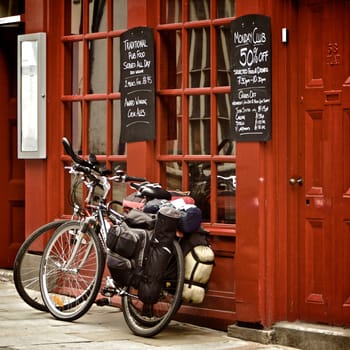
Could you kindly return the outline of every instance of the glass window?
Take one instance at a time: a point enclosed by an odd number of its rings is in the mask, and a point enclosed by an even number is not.
[[[195,88],[198,87],[206,87],[210,86],[210,32],[209,28],[198,28],[189,30],[189,87]]]
[[[98,155],[106,155],[106,137],[107,133],[106,112],[106,101],[91,101],[89,104],[89,126],[88,133],[89,143],[88,152]]]
[[[120,142],[120,136],[121,122],[119,93],[120,87],[120,64],[119,60],[120,52],[120,36],[123,30],[127,29],[128,5],[128,0],[65,0],[64,5],[67,16],[64,22],[62,45],[64,64],[63,68],[64,76],[63,87],[64,123],[64,134],[71,140],[74,151],[85,157],[90,153],[94,153],[102,164],[109,168],[117,166],[125,168],[126,145]],[[67,179],[67,186],[71,186],[70,179]],[[112,196],[116,194],[115,188]]]
[[[210,95],[194,95],[189,97],[189,154],[210,154],[210,139],[211,141],[210,132]]]
[[[89,63],[90,85],[88,93],[106,93],[107,75],[107,58],[106,54],[107,50],[106,39],[99,40],[94,40],[89,42]]]
[[[192,21],[205,20],[210,18],[210,0],[204,0],[200,1],[196,0],[190,0],[189,3],[189,20]]]
[[[181,22],[182,18],[182,1],[180,0],[169,0],[162,3],[162,8],[160,9],[161,19],[161,23],[176,23]]]
[[[235,204],[236,186],[235,164],[231,163],[221,163],[217,165],[217,181],[216,198],[214,202],[216,206],[217,214],[217,222],[222,223],[235,223],[236,219],[236,208]]]
[[[112,1],[113,11],[113,30],[117,30],[127,28],[127,16],[124,14],[127,14],[127,9],[128,1],[126,0],[114,0]]]
[[[231,17],[235,16],[235,1],[233,0],[217,0],[217,17],[220,18]]]
[[[106,1],[104,0],[92,0],[94,1],[89,1],[89,31],[92,32],[102,32],[107,30],[106,15]]]
[[[235,223],[235,168],[236,144],[232,141],[230,91],[230,24],[233,19],[235,0],[205,0],[201,1],[191,0],[162,0],[160,9],[162,25],[159,30],[159,69],[160,93],[158,106],[159,150],[161,156],[160,169],[165,172],[167,186],[171,189],[179,188],[183,191],[189,191],[202,211],[204,222],[230,224]],[[169,12],[170,8],[182,9],[171,16]]]
[[[217,46],[217,86],[230,86],[231,82],[230,65],[230,29],[229,25],[223,25],[216,28]]]

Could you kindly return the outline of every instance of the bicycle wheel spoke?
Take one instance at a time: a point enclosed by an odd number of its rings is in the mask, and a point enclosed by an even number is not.
[[[92,231],[88,234],[82,235],[79,230],[80,225],[64,225],[57,230],[45,249],[41,264],[41,273],[40,280],[43,298],[49,310],[56,318],[64,320],[73,320],[78,318],[88,311],[98,292],[104,268],[104,255],[97,236]]]
[[[150,337],[159,333],[171,320],[181,305],[184,280],[184,267],[183,256],[180,245],[175,240],[174,245],[174,259],[170,260],[175,272],[175,276],[173,278],[165,277],[163,286],[157,303],[153,304],[144,304],[137,296],[137,290],[130,287],[127,294],[122,297],[123,314],[126,322],[129,327],[135,334],[146,337]]]

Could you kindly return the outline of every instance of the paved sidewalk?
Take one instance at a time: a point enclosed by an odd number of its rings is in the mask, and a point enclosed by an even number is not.
[[[122,313],[119,309],[107,306],[103,307],[93,306],[89,312],[77,321],[70,323],[56,320],[50,314],[34,310],[22,301],[16,291],[9,275],[0,270],[0,322],[1,326],[0,349],[48,350],[57,349],[64,349],[75,350],[79,349],[90,350],[99,349],[138,350],[142,349],[153,350],[201,350],[205,349],[216,350],[269,350],[288,349],[292,348],[275,345],[264,345],[227,336],[228,333],[177,322],[171,322],[169,326],[153,339],[138,337],[132,334],[124,321]]]

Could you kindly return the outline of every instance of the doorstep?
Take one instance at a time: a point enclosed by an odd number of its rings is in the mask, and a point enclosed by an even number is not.
[[[275,324],[271,329],[263,330],[232,325],[228,326],[228,336],[262,343],[263,344],[275,344],[298,348],[304,350],[350,350],[350,329],[346,328],[300,322],[287,322],[283,321]]]

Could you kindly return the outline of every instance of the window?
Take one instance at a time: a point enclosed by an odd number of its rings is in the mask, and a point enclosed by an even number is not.
[[[84,156],[93,153],[98,157],[99,162],[104,163],[108,169],[118,167],[125,170],[126,158],[126,145],[120,142],[120,121],[119,64],[120,36],[127,28],[127,0],[66,0],[64,13],[69,14],[66,18],[62,45],[64,53],[64,77],[62,102],[64,103],[64,133],[71,139],[74,151]],[[126,193],[122,191],[117,194],[121,197]]]
[[[161,165],[163,180],[169,188],[190,191],[196,202],[202,209],[204,222],[213,223],[235,223],[235,191],[236,185],[235,142],[231,141],[230,117],[230,44],[230,23],[234,17],[235,0],[205,0],[201,1],[191,0],[162,0],[160,8],[160,22],[157,27],[158,51],[159,62],[157,73],[158,101],[157,105],[158,125],[158,159]]]

